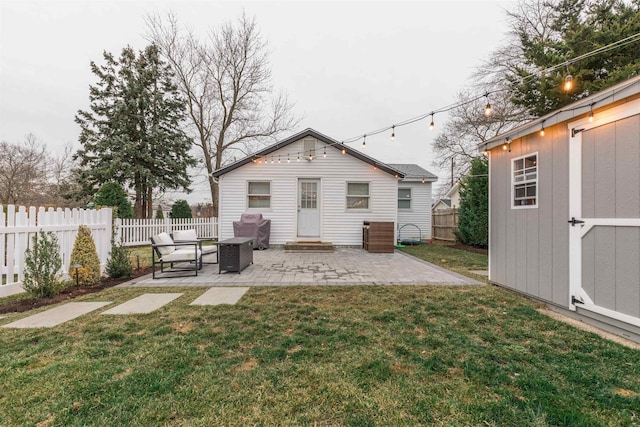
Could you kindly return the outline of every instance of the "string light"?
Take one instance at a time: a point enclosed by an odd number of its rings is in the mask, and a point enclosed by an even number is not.
[[[290,163],[290,157],[288,153],[287,156],[287,163]]]
[[[343,147],[341,151],[341,154],[344,154],[342,155],[346,154],[346,149]]]
[[[590,105],[589,122],[593,122],[594,118],[593,109],[593,103],[591,104]]]
[[[544,120],[541,123],[540,137],[541,136],[543,137],[545,135]]]
[[[297,158],[297,162],[301,161],[300,160],[300,153],[298,152]]]
[[[366,133],[363,137],[362,147],[363,151],[366,147]]]
[[[573,76],[570,74],[569,69],[569,64],[568,62],[566,67],[567,71],[567,74],[564,81],[563,88],[565,92],[568,92],[572,90],[574,84],[573,80]]]
[[[423,176],[421,181],[423,185],[425,183],[425,179]]]
[[[326,158],[327,156],[326,148],[325,147],[323,154],[323,158]]]
[[[278,161],[279,165],[281,163],[281,159],[279,154],[278,156]]]
[[[392,125],[392,129],[391,138],[390,136],[391,141],[394,141],[395,139],[395,125],[396,124]]]
[[[490,117],[492,114],[492,107],[489,101],[489,97],[488,99],[489,94],[487,93],[486,92],[485,96],[487,100],[487,103],[485,107],[484,113],[485,117]]]
[[[312,159],[313,161],[313,156],[310,152],[309,157],[310,162]]]
[[[429,130],[433,130],[435,126],[434,123],[434,114],[432,111],[431,116],[431,122],[429,126]]]

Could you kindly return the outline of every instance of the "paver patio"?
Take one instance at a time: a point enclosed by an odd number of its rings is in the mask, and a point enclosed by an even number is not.
[[[273,248],[263,251],[253,251],[254,263],[240,273],[226,273],[218,274],[218,264],[206,265],[197,276],[183,277],[162,277],[154,280],[149,274],[118,286],[282,286],[305,285],[356,285],[365,284],[388,285],[425,284],[450,285],[459,285],[482,284],[477,281],[400,252],[379,254],[352,248],[338,248],[332,253],[287,253],[282,249]]]

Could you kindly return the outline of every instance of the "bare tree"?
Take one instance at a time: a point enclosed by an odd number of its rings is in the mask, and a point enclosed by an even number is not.
[[[199,40],[191,30],[179,27],[176,15],[168,14],[166,21],[156,15],[146,17],[149,40],[159,46],[168,63],[172,66],[176,75],[177,83],[188,102],[189,124],[194,137],[194,143],[199,149],[208,178],[214,212],[218,212],[218,188],[211,174],[231,159],[231,152],[237,150],[245,155],[269,139],[276,138],[283,132],[294,127],[298,123],[292,114],[292,106],[285,95],[273,93],[267,46],[260,34],[254,19],[249,19],[244,13],[236,23],[227,23],[216,29],[210,29],[207,40]]]
[[[4,141],[0,143],[0,150],[3,154],[0,158],[0,204],[30,204],[41,192],[42,184],[46,182],[47,176],[46,170],[48,157],[46,146],[40,143],[34,135],[30,133],[25,138],[24,142],[19,144],[11,144]]]

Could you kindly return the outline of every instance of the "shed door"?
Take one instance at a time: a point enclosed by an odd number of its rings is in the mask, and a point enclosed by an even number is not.
[[[570,139],[570,252],[570,310],[580,309],[589,310],[640,327],[640,116],[636,111],[634,116],[614,116],[600,122],[570,124],[573,135]]]
[[[298,237],[306,238],[319,239],[320,233],[320,211],[319,196],[320,179],[299,179],[298,202]]]

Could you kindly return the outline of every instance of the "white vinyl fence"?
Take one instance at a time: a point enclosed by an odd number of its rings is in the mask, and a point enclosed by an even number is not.
[[[57,236],[63,265],[60,274],[66,275],[69,265],[69,260],[78,230],[79,225],[86,225],[91,229],[102,268],[104,268],[111,248],[112,226],[112,211],[109,207],[97,210],[49,208],[50,209],[31,207],[27,209],[23,206],[8,205],[5,213],[5,207],[0,204],[0,297],[22,292],[22,283],[26,249],[31,245],[32,236],[41,230],[54,232]]]
[[[218,238],[218,222],[216,217],[207,217],[205,218],[193,218],[139,219],[121,219],[117,218],[115,221],[116,235],[116,242],[120,243],[124,246],[133,246],[150,245],[150,237],[165,231],[170,234],[175,230],[195,229],[199,237]]]

